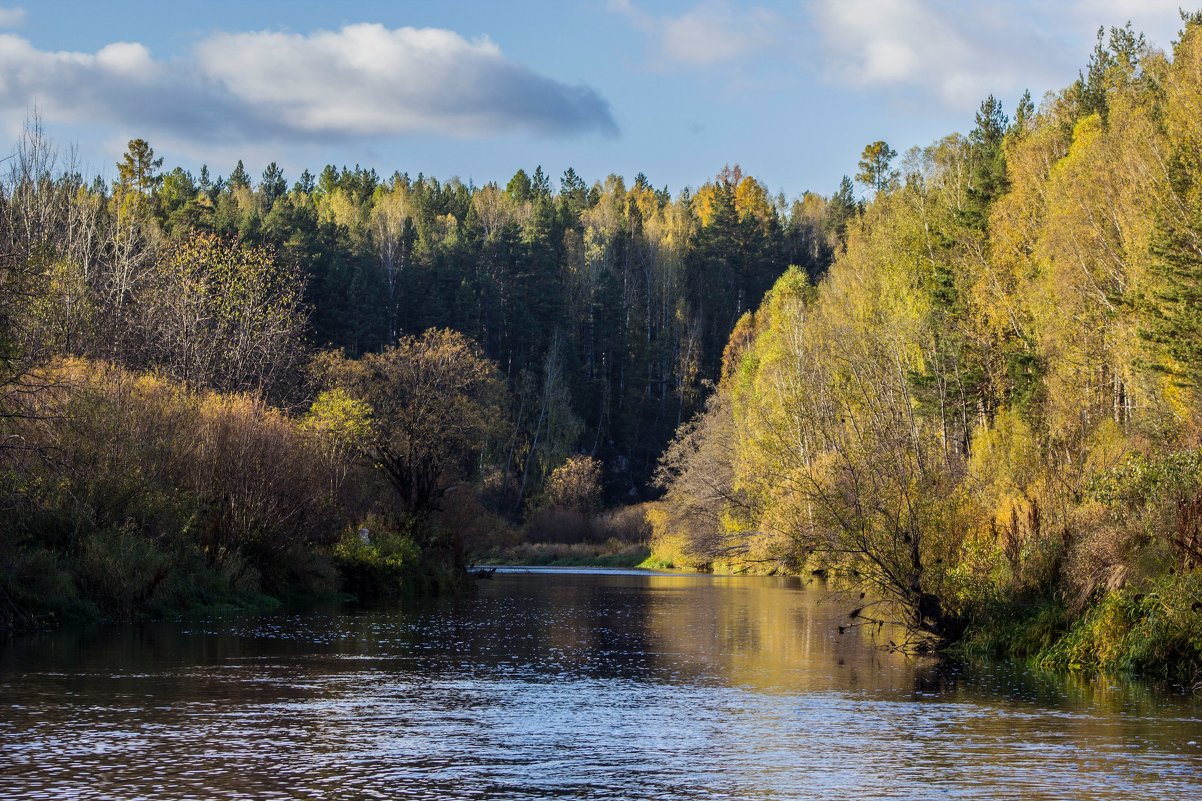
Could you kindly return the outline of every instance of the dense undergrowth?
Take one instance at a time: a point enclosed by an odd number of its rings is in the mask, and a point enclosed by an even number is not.
[[[8,430],[23,446],[8,452],[3,471],[4,530],[0,542],[0,627],[41,625],[72,619],[132,620],[140,617],[266,609],[292,598],[348,594],[362,598],[449,589],[459,583],[462,563],[436,515],[420,524],[392,513],[388,488],[370,467],[351,459],[337,426],[313,412],[294,418],[250,395],[191,390],[163,377],[78,359],[59,362],[39,372],[44,385],[21,419],[10,420]]]
[[[636,567],[651,556],[648,544],[651,532],[646,516],[647,504],[638,504],[606,510],[596,509],[594,503],[563,498],[567,488],[560,482],[553,482],[551,486],[559,494],[550,503],[532,514],[523,526],[502,527],[482,539],[470,543],[470,557],[478,563],[547,566]],[[597,482],[584,482],[596,490]]]

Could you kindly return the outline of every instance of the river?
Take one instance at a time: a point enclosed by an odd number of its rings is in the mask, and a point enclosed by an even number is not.
[[[873,644],[865,628],[837,634],[847,607],[823,588],[793,579],[554,571],[499,573],[474,595],[387,608],[341,608],[236,621],[166,623],[60,631],[15,637],[0,645],[0,798],[9,799],[702,799],[1202,799],[1202,701],[1135,682],[1040,673],[1004,663],[957,668],[887,652]]]

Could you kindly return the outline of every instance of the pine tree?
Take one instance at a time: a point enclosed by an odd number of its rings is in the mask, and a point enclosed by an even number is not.
[[[1002,144],[1008,124],[1000,102],[991,94],[982,103],[976,115],[974,128],[969,135],[971,165],[968,192],[968,204],[964,212],[964,221],[971,227],[984,231],[988,224],[989,210],[992,202],[1006,190],[1007,185],[1005,157]]]
[[[228,186],[232,189],[243,188],[249,188],[250,184],[250,177],[244,168],[243,161],[239,159],[234,169],[231,173],[227,181]]]
[[[1162,347],[1170,359],[1155,366],[1194,386],[1202,386],[1202,246],[1202,204],[1198,200],[1202,192],[1192,181],[1179,155],[1171,161],[1169,167],[1173,191],[1180,197],[1193,199],[1180,205],[1185,211],[1185,218],[1175,219],[1164,210],[1159,214],[1151,246],[1154,262],[1153,271],[1160,282],[1143,309],[1145,322],[1144,337]]]
[[[263,206],[265,210],[270,210],[277,199],[283,196],[287,190],[287,184],[282,169],[273,161],[267,167],[263,173],[259,188],[262,195]]]
[[[124,157],[117,165],[119,177],[118,187],[125,190],[132,190],[146,194],[152,194],[162,182],[162,176],[156,171],[163,166],[163,158],[155,158],[154,149],[144,140],[139,138],[130,141]]]
[[[856,176],[856,180],[869,189],[875,192],[880,192],[888,189],[896,182],[898,175],[896,171],[891,169],[891,164],[897,153],[886,142],[878,140],[866,146],[863,151],[858,165],[859,171]]]

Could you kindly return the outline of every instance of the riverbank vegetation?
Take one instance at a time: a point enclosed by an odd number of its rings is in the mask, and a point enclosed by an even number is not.
[[[131,140],[113,183],[91,179],[49,142],[34,119],[15,148],[0,193],[0,627],[76,616],[114,618],[263,604],[291,595],[349,592],[362,597],[457,584],[465,561],[529,542],[606,554],[646,543],[642,515],[622,508],[656,493],[648,484],[660,450],[702,401],[731,325],[791,262],[820,274],[854,210],[849,183],[830,200],[809,193],[791,205],[736,168],[675,199],[640,175],[630,186],[615,175],[590,186],[568,169],[555,192],[543,170],[519,171],[504,188],[330,166],[289,183],[274,163],[255,182],[239,162],[226,178],[165,167],[145,140]]]
[[[1180,40],[1167,55],[1127,27],[1103,32],[1080,80],[1036,104],[1026,95],[1010,115],[990,96],[969,129],[900,156],[883,140],[866,146],[855,181],[789,201],[736,167],[674,197],[641,175],[587,183],[569,168],[554,187],[543,169],[519,170],[504,187],[332,166],[289,182],[274,162],[254,181],[240,161],[226,177],[166,168],[145,140],[132,140],[112,182],[90,180],[30,122],[0,183],[0,626],[79,616],[117,618],[275,603],[288,596],[348,592],[363,598],[458,585],[472,559],[603,563],[821,573],[855,588],[849,627],[901,622],[912,638],[896,646],[1027,655],[1047,665],[1150,670],[1198,666],[1202,655],[1202,112],[1202,22],[1188,14]]]
[[[1202,23],[1191,15],[1171,55],[1152,49],[1129,26],[1103,33],[1079,81],[1035,105],[1025,96],[1009,119],[992,97],[983,103],[968,136],[952,135],[895,160],[887,146],[866,148],[859,179],[871,195],[824,278],[815,285],[802,270],[786,271],[759,306],[738,320],[724,354],[719,386],[700,415],[680,429],[661,466],[664,500],[654,513],[654,550],[677,563],[829,572],[880,600],[851,611],[848,626],[900,620],[912,632],[911,646],[1025,654],[1045,665],[1146,671],[1197,670],[1202,666],[1202,485],[1199,308],[1202,274]]]

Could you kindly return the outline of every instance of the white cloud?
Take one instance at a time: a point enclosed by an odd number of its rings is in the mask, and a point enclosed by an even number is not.
[[[1130,19],[1136,31],[1146,31],[1150,43],[1167,48],[1180,24],[1177,8],[1180,0],[1074,0],[1073,4],[1057,5],[1028,0],[1008,4],[983,0],[810,0],[809,8],[827,58],[828,74],[837,82],[859,88],[907,89],[932,94],[947,108],[959,111],[971,110],[988,94],[1014,95],[1029,87],[1037,97],[1045,90],[1061,88],[1073,80],[1089,56],[1098,26],[1120,26]]]
[[[46,120],[76,122],[100,118],[148,136],[158,133],[183,140],[254,141],[264,138],[316,140],[348,136],[384,136],[427,133],[477,137],[517,130],[556,135],[595,132],[613,136],[617,130],[607,103],[591,88],[561,83],[511,61],[488,39],[468,41],[453,32],[439,29],[389,28],[365,23],[306,35],[269,32],[217,34],[202,40],[188,57],[172,61],[156,60],[143,44],[127,42],[111,43],[95,53],[41,51],[19,36],[0,33],[0,108],[23,113],[36,104]]]
[[[10,28],[22,26],[26,20],[27,16],[25,9],[18,7],[0,7],[0,28]]]
[[[780,21],[776,14],[762,8],[736,9],[727,3],[716,0],[703,3],[678,16],[654,16],[643,11],[627,0],[610,0],[610,10],[623,14],[638,28],[653,38],[656,59],[691,66],[705,66],[742,59],[777,43]]]
[[[916,87],[933,92],[944,105],[954,109],[969,109],[990,93],[1014,92],[1033,82],[1038,85],[1051,79],[1061,55],[1029,22],[1025,14],[1001,11],[995,4],[950,3],[927,0],[828,0],[811,4],[836,79],[858,87]]]
[[[469,42],[453,32],[439,29],[389,28],[374,24],[359,24],[307,36],[270,32],[215,35],[201,43],[196,51],[198,66],[205,76],[222,84],[235,98],[257,107],[271,109],[289,127],[316,133],[348,131],[365,134],[393,134],[425,131],[461,135],[483,135],[519,127],[557,134],[592,129],[614,134],[615,127],[605,102],[591,89],[561,84],[507,60],[488,38]]]
[[[98,67],[111,73],[135,79],[152,74],[156,68],[149,51],[146,47],[138,43],[119,42],[107,45],[96,53],[95,62]]]

